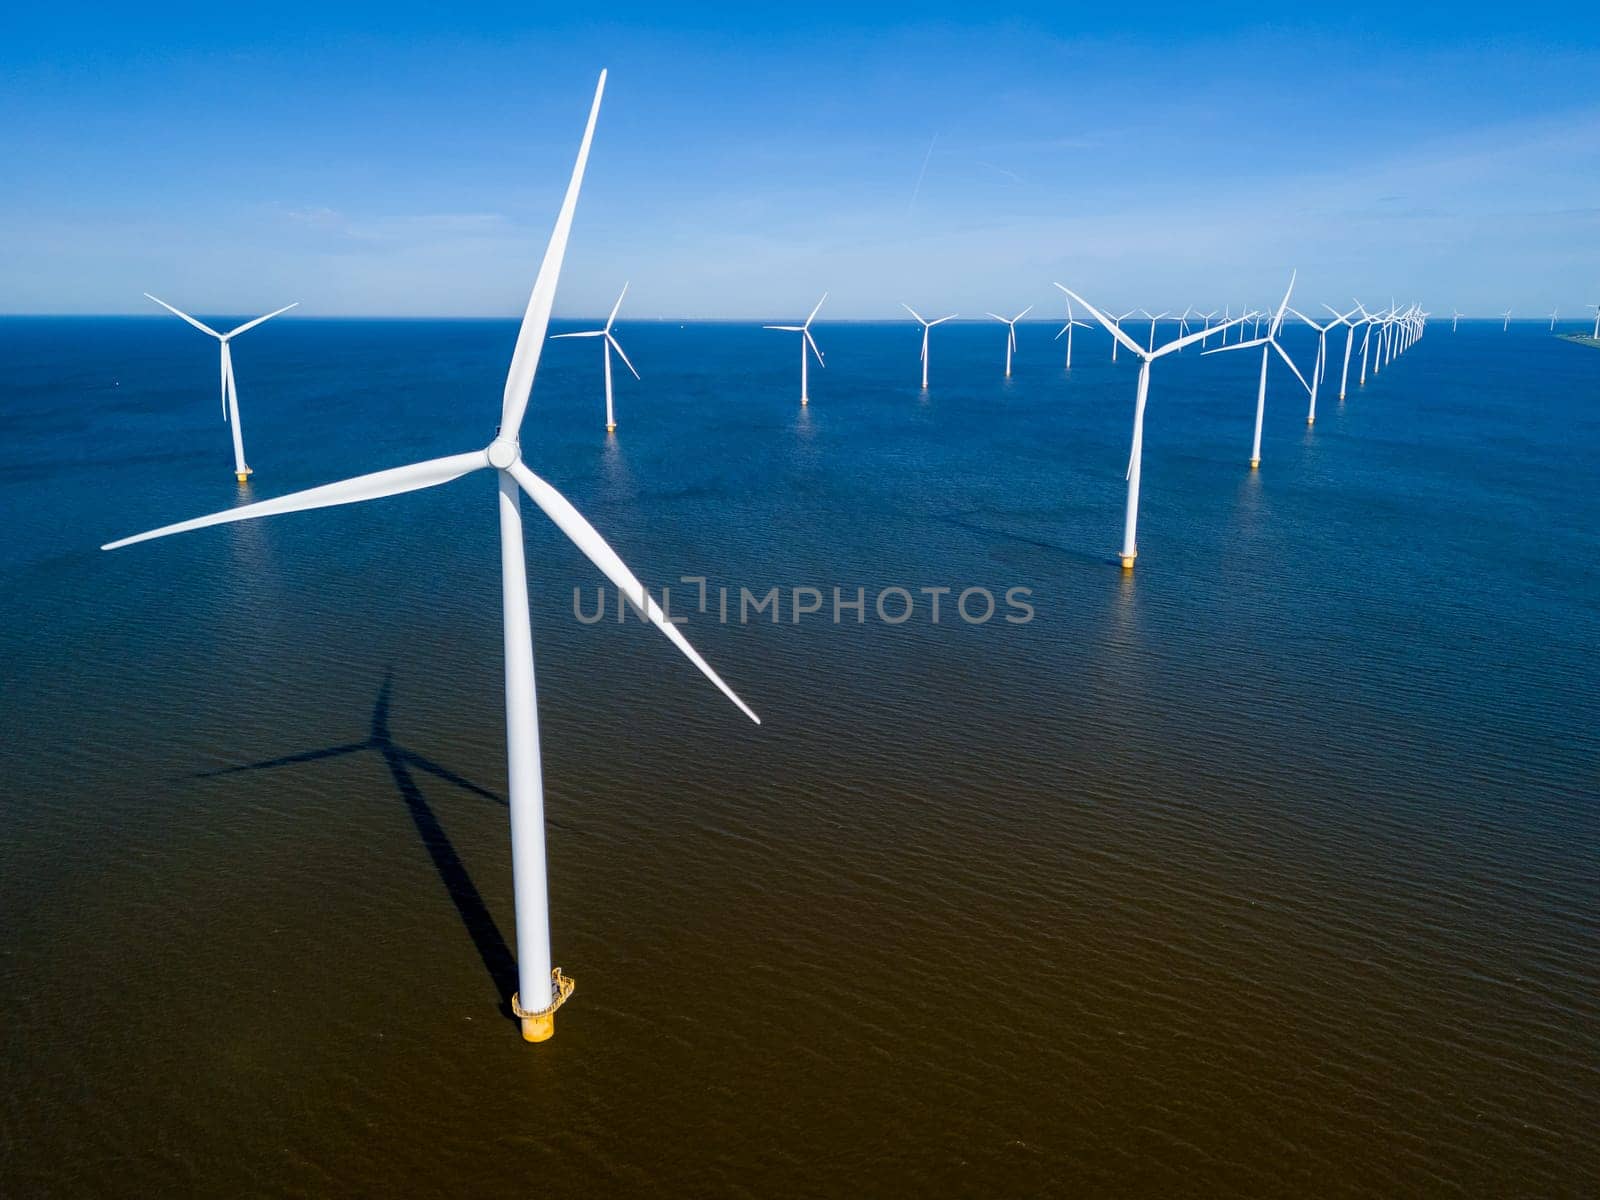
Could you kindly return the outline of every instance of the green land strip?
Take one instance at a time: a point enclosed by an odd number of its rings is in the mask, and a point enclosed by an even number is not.
[[[1600,340],[1588,335],[1572,334],[1560,334],[1559,338],[1581,345],[1588,346],[1594,348],[1600,348]]]

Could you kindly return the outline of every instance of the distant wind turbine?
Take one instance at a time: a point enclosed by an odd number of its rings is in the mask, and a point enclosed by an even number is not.
[[[145,296],[194,327],[218,340],[220,344],[220,383],[223,420],[231,426],[236,478],[239,483],[246,483],[253,472],[245,460],[234,373],[232,364],[230,344],[231,339],[296,306],[299,302],[294,302],[270,313],[253,319],[225,333],[220,333],[184,312],[146,292]]]
[[[1461,315],[1458,310],[1453,310],[1452,319],[1452,333],[1457,332],[1458,323]]]
[[[524,491],[596,567],[714,684],[752,720],[759,719],[693,649],[620,558],[581,514],[523,461],[518,438],[539,363],[606,80],[602,70],[569,184],[523,318],[510,364],[497,431],[486,448],[374,473],[193,519],[106,544],[107,551],[151,539],[219,524],[382,498],[441,485],[482,469],[495,471],[502,571],[504,658],[510,821],[519,989],[510,1002],[527,1041],[539,1042],[554,1035],[554,1013],[573,991],[573,982],[552,965],[550,950],[542,773],[520,491]]]
[[[1512,314],[1512,309],[1508,308],[1503,314],[1503,332],[1508,331],[1509,319]]]
[[[1158,314],[1152,314],[1148,310],[1140,309],[1140,313],[1149,319],[1150,324],[1147,351],[1153,352],[1157,322],[1171,314],[1165,310]]]
[[[1123,570],[1132,570],[1137,556],[1136,536],[1142,461],[1142,441],[1144,414],[1148,395],[1151,367],[1155,360],[1200,340],[1206,335],[1204,331],[1182,336],[1156,350],[1143,348],[1120,329],[1120,325],[1081,297],[1058,283],[1070,300],[1075,300],[1116,339],[1142,360],[1137,385],[1130,457],[1126,477],[1128,485],[1125,515],[1124,539],[1119,557]]]
[[[1326,341],[1328,331],[1339,323],[1338,319],[1324,324],[1319,324],[1292,307],[1289,311],[1305,324],[1317,332],[1319,336],[1317,354],[1314,362],[1309,391],[1309,404],[1307,418],[1308,426],[1315,424],[1316,404],[1320,382],[1325,372],[1327,351]]]
[[[829,294],[825,292],[803,325],[767,325],[766,329],[801,333],[801,393],[800,402],[802,406],[808,405],[808,363],[806,350],[808,345],[820,366],[826,367],[822,355],[810,331],[810,327],[817,313]]]
[[[1070,371],[1072,364],[1073,332],[1075,328],[1092,328],[1086,323],[1076,320],[1071,301],[1071,293],[1057,282],[1056,286],[1066,293],[1067,313],[1067,321],[1053,340],[1058,340],[1063,334],[1067,337],[1065,368]]]
[[[1600,305],[1592,304],[1587,306],[1596,309],[1596,316],[1594,330],[1592,336],[1593,340],[1600,340]]]
[[[1009,319],[991,312],[988,315],[1008,327],[1008,332],[1006,346],[1005,377],[1010,379],[1012,372],[1012,359],[1016,346],[1015,324],[1032,309],[1030,305],[1015,316]]]
[[[1558,309],[1553,309],[1550,315],[1550,331],[1553,331],[1558,317]]]
[[[1267,336],[1204,352],[1208,355],[1229,352],[1260,346],[1262,351],[1251,460],[1250,465],[1252,470],[1259,468],[1269,355],[1274,350],[1310,393],[1310,386],[1277,339],[1297,275],[1294,271],[1282,301],[1269,323]]]
[[[929,332],[932,327],[955,318],[958,314],[953,314],[930,321],[923,318],[913,309],[909,305],[901,304],[921,325],[923,330],[921,353],[922,377],[921,387],[925,392],[928,388],[929,354]]]
[[[1342,315],[1328,305],[1323,305],[1334,317],[1332,324],[1343,324],[1347,329],[1340,388],[1338,397],[1341,402],[1346,396],[1349,369],[1353,345],[1353,336],[1356,325],[1349,319],[1362,311],[1358,302],[1356,308]]]
[[[606,409],[606,431],[611,434],[616,428],[613,405],[613,385],[611,355],[613,348],[638,381],[640,376],[627,357],[612,331],[613,325],[628,287],[626,282],[603,328],[598,330],[575,332],[555,335],[552,339],[601,337],[603,341],[604,380]]]

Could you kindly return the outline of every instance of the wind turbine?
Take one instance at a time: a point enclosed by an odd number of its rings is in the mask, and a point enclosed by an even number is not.
[[[902,302],[902,306],[923,326],[923,332],[921,352],[922,374],[922,390],[926,391],[928,387],[929,351],[929,332],[932,327],[955,318],[958,314],[953,314],[930,321],[923,318],[913,309]]]
[[[1008,319],[992,312],[985,314],[1008,326],[1008,333],[1006,345],[1005,378],[1011,378],[1012,356],[1016,347],[1015,324],[1032,309],[1030,305],[1012,318]]]
[[[825,292],[803,325],[767,325],[766,329],[801,333],[801,396],[800,401],[803,407],[808,404],[808,364],[806,351],[808,346],[815,355],[819,365],[825,367],[822,356],[810,331],[811,324],[829,294]]]
[[[1509,319],[1512,314],[1512,309],[1508,308],[1503,314],[1503,332],[1508,332]]]
[[[1458,310],[1453,309],[1452,318],[1452,333],[1454,334],[1457,330],[1458,323],[1461,316]]]
[[[294,302],[270,313],[251,320],[225,333],[221,333],[147,292],[145,296],[199,330],[217,339],[220,344],[220,383],[223,420],[231,426],[236,478],[239,483],[246,483],[253,472],[245,461],[230,343],[231,339],[296,306],[299,302]]]
[[[1194,314],[1203,318],[1205,325],[1204,332],[1208,335],[1212,331],[1210,322],[1218,315],[1214,309],[1209,312]],[[1202,338],[1202,349],[1206,344],[1207,338]]]
[[[1208,355],[1235,351],[1260,346],[1262,351],[1251,462],[1251,470],[1259,469],[1261,440],[1267,379],[1267,371],[1270,352],[1275,351],[1290,368],[1309,393],[1311,388],[1277,339],[1297,274],[1292,272],[1289,286],[1276,312],[1271,318],[1266,336],[1204,352]]]
[[[1591,338],[1600,342],[1600,305],[1591,304],[1587,306],[1596,309],[1596,316],[1594,330]]]
[[[1133,314],[1137,310],[1130,310],[1120,315],[1113,318],[1113,322],[1120,331],[1120,323]],[[1112,351],[1111,360],[1114,364],[1117,360],[1117,354],[1120,340],[1114,337],[1112,340]]]
[[[613,388],[611,354],[613,348],[637,380],[641,378],[612,332],[613,325],[628,287],[626,282],[603,328],[598,330],[566,333],[554,336],[551,340],[599,337],[603,339],[605,397],[606,403],[606,432],[613,433],[616,428],[613,405]]]
[[[1355,324],[1349,319],[1362,311],[1358,302],[1357,307],[1341,315],[1329,305],[1322,305],[1336,318],[1329,324],[1344,324],[1347,329],[1346,344],[1344,352],[1339,398],[1342,403],[1346,396],[1349,369],[1352,350]]]
[[[1053,340],[1058,340],[1063,334],[1067,337],[1065,368],[1071,370],[1072,360],[1073,332],[1075,327],[1092,328],[1085,323],[1076,319],[1072,308],[1071,293],[1058,283],[1054,284],[1065,293],[1068,312],[1067,321]]]
[[[1308,426],[1313,425],[1316,413],[1316,402],[1320,383],[1326,369],[1326,357],[1327,353],[1326,340],[1328,331],[1339,323],[1338,317],[1324,325],[1320,325],[1292,307],[1289,311],[1305,324],[1317,332],[1319,336],[1318,347],[1311,379],[1309,405],[1307,419]]]
[[[753,721],[760,721],[697,653],[599,533],[561,494],[524,464],[518,439],[544,341],[607,77],[602,70],[568,187],[521,324],[505,385],[499,424],[492,441],[483,449],[373,473],[170,525],[106,544],[106,550],[218,524],[382,498],[448,483],[472,472],[493,469],[497,483],[501,559],[509,796],[519,987],[511,1002],[526,1041],[539,1042],[553,1036],[555,1011],[573,991],[573,982],[552,965],[550,950],[542,777],[520,488],[631,602],[714,684]]]
[[[1136,537],[1142,458],[1142,440],[1144,413],[1148,395],[1151,366],[1155,360],[1204,338],[1205,330],[1182,336],[1156,350],[1142,348],[1120,328],[1119,324],[1072,291],[1057,283],[1070,300],[1075,300],[1116,339],[1120,341],[1141,359],[1136,395],[1130,458],[1126,476],[1128,485],[1123,544],[1119,556],[1123,570],[1132,570],[1137,556]]]
[[[1558,307],[1557,309],[1553,309],[1550,315],[1550,324],[1549,329],[1553,332],[1558,316]]]
[[[1150,320],[1149,336],[1147,350],[1153,351],[1157,321],[1170,315],[1170,312],[1165,310],[1159,314],[1153,314],[1143,308],[1137,311]]]

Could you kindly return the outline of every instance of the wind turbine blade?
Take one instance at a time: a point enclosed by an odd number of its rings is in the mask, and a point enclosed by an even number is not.
[[[228,406],[227,401],[231,358],[227,343],[224,339],[220,345],[220,369],[221,405],[222,415],[224,422],[228,423]]]
[[[528,404],[549,321],[606,82],[606,71],[601,70],[590,112],[566,193],[527,305],[506,379],[500,425],[501,436],[515,441]]]
[[[931,327],[939,324],[944,323],[960,315],[958,314],[952,314],[926,323]]]
[[[1062,327],[1054,337],[1052,340],[1058,340],[1071,329],[1076,322],[1069,322]]]
[[[802,330],[804,339],[811,349],[819,365],[825,368],[825,364],[822,354],[808,328]]]
[[[805,332],[805,326],[789,325],[764,325],[763,329],[796,332]]]
[[[1202,356],[1208,356],[1216,354],[1235,352],[1241,350],[1253,348],[1269,344],[1270,338],[1256,338],[1235,343],[1224,347],[1220,347],[1204,351]],[[1239,318],[1234,323],[1242,323],[1245,318]],[[1213,327],[1214,333],[1217,327]]]
[[[1147,351],[1121,330],[1119,324],[1070,289],[1061,287],[1066,294],[1085,308],[1092,317],[1099,323],[1125,348],[1142,357],[1147,356]]]
[[[572,332],[556,335],[551,335],[551,340],[558,340],[570,338],[586,338],[600,336],[607,336],[607,330],[595,330],[591,331]]]
[[[145,296],[196,328],[220,340],[224,336],[203,323],[154,296],[148,293],[144,293]]]
[[[925,325],[930,323],[926,321],[913,309],[909,305],[902,302],[902,307],[906,309],[917,321]]]
[[[1311,391],[1310,385],[1281,346],[1274,339],[1267,339],[1284,363],[1288,365],[1309,395]]]
[[[1002,323],[1010,324],[1010,322],[1005,318],[992,312],[989,312],[985,314]]]
[[[605,335],[612,348],[616,351],[630,371],[635,376],[636,380],[641,378],[638,372],[633,366],[620,345],[615,336],[607,332]]]
[[[1297,276],[1297,269],[1291,272],[1291,279],[1273,320],[1271,330],[1275,334],[1281,324],[1284,313],[1288,305]]]
[[[609,316],[605,325],[605,330],[610,331],[628,289],[629,283],[625,281],[624,286]]]
[[[112,550],[136,543],[214,525],[375,499],[440,485],[490,465],[487,450],[479,450],[369,474],[177,523],[105,544],[102,550]]]
[[[1010,322],[1014,324],[1016,321],[1020,321],[1027,313],[1031,311],[1032,305],[1029,306],[1016,315]]]
[[[277,310],[256,318],[241,325],[230,331],[226,336],[230,338],[237,336],[284,312],[298,306],[298,302],[294,302]]]
[[[1207,330],[1196,330],[1160,347],[1149,356],[1152,360],[1176,351],[1216,333],[1219,328],[1228,328],[1240,322],[1232,321],[1225,325],[1214,326]]]
[[[805,322],[805,327],[809,326],[828,297],[828,293],[825,291],[815,307]]]
[[[518,460],[508,470],[534,502],[602,573],[726,696],[755,723],[760,724],[760,719],[716,673],[684,638],[676,625],[667,620],[659,605],[648,595],[642,584],[593,526],[559,492]]]

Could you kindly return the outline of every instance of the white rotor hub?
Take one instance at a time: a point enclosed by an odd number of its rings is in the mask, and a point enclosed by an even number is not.
[[[493,467],[503,470],[508,468],[518,461],[520,454],[519,444],[511,439],[497,438],[491,443],[487,449],[488,460]]]

